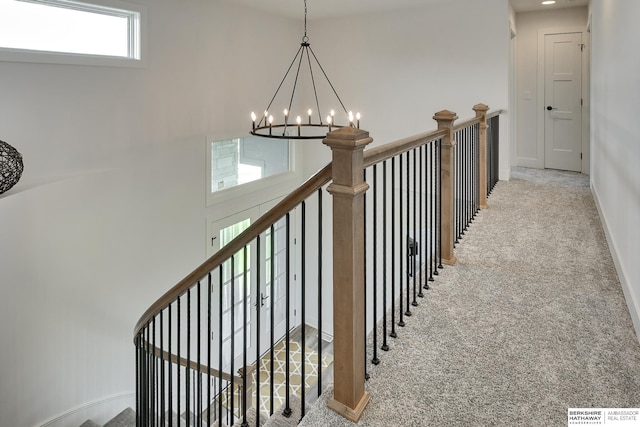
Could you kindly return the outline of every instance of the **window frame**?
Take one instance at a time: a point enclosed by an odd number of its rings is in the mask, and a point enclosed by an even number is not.
[[[288,139],[289,149],[289,171],[284,172],[264,178],[216,191],[212,193],[212,166],[211,157],[212,143],[217,141],[237,138],[239,137],[223,138],[217,138],[208,136],[205,143],[206,161],[206,206],[209,207],[216,205],[226,204],[240,208],[248,203],[252,206],[268,201],[286,194],[298,185],[301,178],[301,174],[298,160],[298,151],[295,143],[293,139]]]
[[[146,67],[146,50],[147,8],[141,5],[118,0],[19,0],[46,6],[58,7],[113,16],[128,17],[128,45],[129,57],[94,54],[76,53],[0,47],[0,61],[62,64],[77,65],[111,66],[128,67]]]

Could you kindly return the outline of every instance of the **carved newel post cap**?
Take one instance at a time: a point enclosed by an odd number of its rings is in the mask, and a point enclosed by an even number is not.
[[[21,154],[13,147],[7,143],[0,140],[0,195],[13,187],[18,182],[21,177],[24,167]]]
[[[457,114],[448,110],[444,110],[437,112],[433,117],[433,119],[439,122],[442,121],[444,122],[449,121],[454,121],[458,119],[458,118]]]
[[[480,103],[475,105],[474,104],[473,110],[477,112],[485,112],[489,110],[489,108],[487,105]]]
[[[356,148],[360,146],[367,145],[374,140],[369,136],[369,132],[365,130],[352,127],[344,127],[328,133],[326,137],[323,141],[324,144],[330,147],[340,147],[344,148],[351,147]]]

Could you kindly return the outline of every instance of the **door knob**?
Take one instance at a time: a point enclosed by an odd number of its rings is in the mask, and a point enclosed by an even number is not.
[[[552,106],[548,106],[545,108],[549,111],[551,111],[556,109],[558,108],[553,108]]]

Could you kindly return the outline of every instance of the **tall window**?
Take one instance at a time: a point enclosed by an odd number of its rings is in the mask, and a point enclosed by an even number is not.
[[[92,3],[69,0],[0,0],[0,48],[4,53],[21,52],[48,54],[54,53],[63,54],[101,56],[132,60],[141,60],[141,8],[118,0],[96,0]]]

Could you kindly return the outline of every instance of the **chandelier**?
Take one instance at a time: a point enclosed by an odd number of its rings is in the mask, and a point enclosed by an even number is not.
[[[354,115],[352,111],[347,110],[313,51],[310,46],[307,34],[307,1],[304,0],[304,34],[299,48],[267,107],[259,117],[253,112],[251,113],[252,127],[251,134],[255,136],[284,139],[322,139],[326,137],[326,133],[338,128],[348,126],[360,128],[360,112]],[[316,73],[319,69],[329,85],[344,112],[343,121],[340,120],[333,109],[329,110],[324,120],[318,97],[316,82],[312,63],[316,63]],[[315,109],[309,108],[303,113],[292,114],[292,110],[297,87],[303,68],[307,68],[315,102]],[[283,121],[274,122],[274,117],[270,110],[279,92],[296,63],[295,74],[292,91],[287,106],[283,111]],[[303,120],[302,116],[306,116]]]

